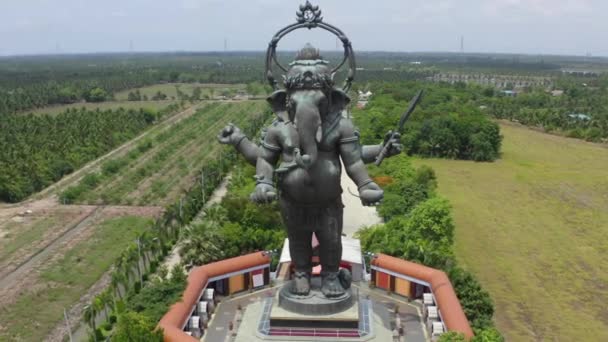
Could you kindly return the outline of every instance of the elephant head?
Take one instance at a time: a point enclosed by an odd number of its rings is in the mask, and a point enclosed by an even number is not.
[[[348,95],[342,90],[334,86],[333,75],[328,67],[328,61],[322,60],[318,50],[308,44],[298,54],[295,61],[290,64],[285,80],[285,89],[278,90],[271,94],[267,99],[274,111],[280,117],[294,125],[297,132],[298,141],[296,145],[300,147],[296,152],[296,162],[299,166],[307,169],[316,162],[318,155],[318,145],[323,137],[323,122],[328,119],[340,115],[350,101]]]

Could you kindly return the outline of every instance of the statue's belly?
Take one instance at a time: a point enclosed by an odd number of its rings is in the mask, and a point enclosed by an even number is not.
[[[332,200],[340,196],[342,191],[340,185],[341,167],[339,158],[327,155],[320,154],[315,164],[308,170],[300,168],[295,168],[283,176],[279,183],[282,193],[292,200],[297,202],[314,204]]]

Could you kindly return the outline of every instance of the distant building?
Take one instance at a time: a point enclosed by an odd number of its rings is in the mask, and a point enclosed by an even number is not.
[[[516,97],[518,93],[516,91],[512,90],[502,90],[500,93],[501,95],[509,97]]]
[[[589,115],[580,113],[571,113],[566,115],[569,116],[567,117],[580,121],[589,121],[593,118]]]
[[[374,94],[370,91],[365,92],[359,91],[358,96],[357,108],[362,109],[366,107],[368,103],[370,98],[370,97]]]
[[[562,96],[564,94],[564,90],[554,90],[550,92],[552,96],[557,97]]]

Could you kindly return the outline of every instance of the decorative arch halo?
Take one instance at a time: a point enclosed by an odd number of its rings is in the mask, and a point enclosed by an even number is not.
[[[355,57],[350,40],[341,30],[334,26],[323,21],[322,13],[318,6],[314,6],[307,0],[304,5],[300,5],[299,9],[296,13],[296,23],[287,26],[277,32],[270,41],[266,54],[265,69],[265,75],[268,81],[275,91],[279,88],[272,71],[272,63],[276,64],[282,71],[286,72],[289,70],[281,65],[278,60],[276,54],[276,49],[280,40],[288,34],[296,30],[304,28],[310,29],[317,28],[323,29],[335,35],[343,43],[344,51],[344,56],[342,62],[331,71],[332,76],[336,72],[348,61],[349,70],[342,88],[345,92],[349,90],[354,79],[356,68],[356,62]]]

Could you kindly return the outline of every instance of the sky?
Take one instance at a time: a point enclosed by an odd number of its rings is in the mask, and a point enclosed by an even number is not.
[[[0,55],[110,52],[135,51],[142,52],[165,51],[223,51],[225,42],[228,50],[264,50],[273,34],[282,27],[295,21],[295,13],[302,0],[66,0],[0,0]],[[464,51],[469,52],[482,52],[608,56],[608,19],[608,0],[312,0],[313,4],[320,6],[325,21],[342,29],[350,38],[356,51],[378,51],[433,52],[460,51],[461,36],[464,37]],[[329,33],[318,30],[302,30],[286,37],[279,45],[279,49],[294,50],[309,42],[322,50],[336,50],[336,40]]]

